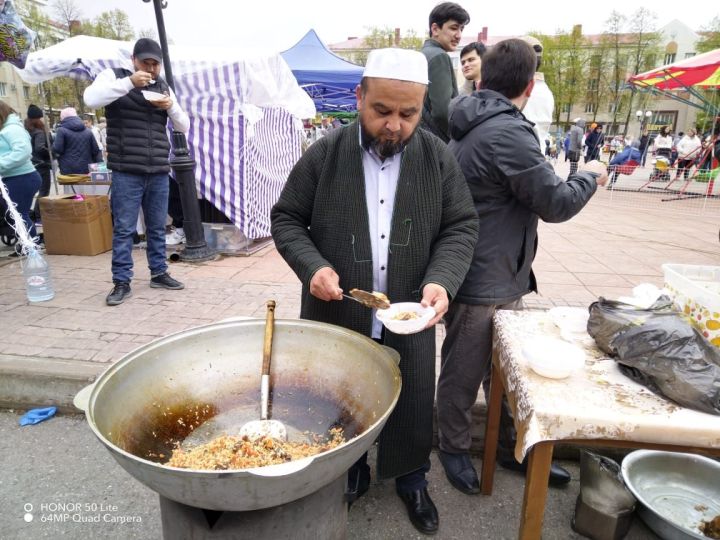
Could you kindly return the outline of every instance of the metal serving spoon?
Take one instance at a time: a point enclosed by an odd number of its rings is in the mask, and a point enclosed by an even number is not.
[[[355,301],[367,307],[375,309],[388,309],[390,306],[390,302],[386,295],[375,291],[369,292],[358,289],[350,289],[350,295],[343,294],[344,297]]]

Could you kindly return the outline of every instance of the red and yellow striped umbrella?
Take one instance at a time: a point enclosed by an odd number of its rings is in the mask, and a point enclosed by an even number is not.
[[[680,89],[692,86],[708,88],[720,88],[720,48],[690,58],[643,73],[632,76],[628,82],[639,87],[652,87],[662,90]]]

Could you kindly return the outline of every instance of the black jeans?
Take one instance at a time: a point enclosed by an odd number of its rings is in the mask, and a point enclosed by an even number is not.
[[[168,207],[168,214],[172,219],[172,226],[178,228],[182,228],[183,226],[184,217],[178,185],[176,180],[170,175],[168,175],[169,184]]]

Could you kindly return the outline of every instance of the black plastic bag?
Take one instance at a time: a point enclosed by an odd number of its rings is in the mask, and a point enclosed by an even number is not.
[[[626,304],[601,298],[590,306],[590,317],[588,323],[588,332],[595,340],[600,349],[617,360],[623,373],[637,382],[685,407],[713,414],[720,414],[720,350],[712,345],[679,313],[673,310],[671,300],[663,295],[649,309],[642,309]]]

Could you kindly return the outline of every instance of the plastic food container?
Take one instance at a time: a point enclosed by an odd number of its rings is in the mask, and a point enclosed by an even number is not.
[[[713,345],[720,347],[720,266],[689,265],[679,264],[663,264],[665,287],[670,293],[678,310],[682,312],[690,318],[692,323]]]
[[[157,92],[146,90],[142,90],[141,92],[145,99],[149,101],[158,101],[164,99],[166,96],[163,94]]]
[[[424,307],[419,303],[406,302],[391,304],[390,308],[383,310],[377,310],[376,315],[377,319],[380,320],[387,329],[397,334],[412,334],[422,331],[436,313],[433,307]],[[418,318],[404,320],[394,319],[398,314],[404,312],[412,312],[417,314]]]
[[[566,378],[583,367],[585,362],[585,353],[581,348],[556,338],[541,336],[533,336],[525,341],[522,350],[523,355],[527,360],[531,368],[538,374],[547,378],[558,379]]]

